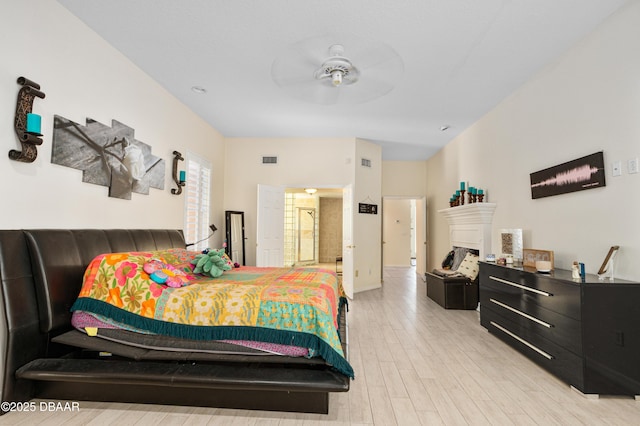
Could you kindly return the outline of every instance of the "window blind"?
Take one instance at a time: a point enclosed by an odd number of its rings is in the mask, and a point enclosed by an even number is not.
[[[186,244],[197,243],[193,246],[188,249],[200,251],[208,247],[208,237],[211,231],[209,230],[210,207],[211,164],[203,158],[197,155],[191,153],[187,153],[186,164],[186,173],[185,208],[185,215],[184,232]]]

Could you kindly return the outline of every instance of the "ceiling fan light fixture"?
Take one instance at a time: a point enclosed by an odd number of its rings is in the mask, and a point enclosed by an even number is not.
[[[331,72],[332,81],[333,85],[337,87],[341,85],[343,80],[343,72],[340,70],[335,70]]]
[[[344,47],[341,45],[332,45],[329,49],[329,56],[314,73],[314,77],[318,80],[331,82],[330,86],[337,87],[344,85],[349,85],[357,82],[360,74],[360,72],[347,57],[343,56],[344,52]]]

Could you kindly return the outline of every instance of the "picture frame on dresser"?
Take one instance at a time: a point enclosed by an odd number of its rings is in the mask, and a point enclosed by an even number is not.
[[[513,259],[521,260],[523,257],[523,234],[522,229],[503,229],[500,231],[501,239],[501,252],[503,256],[509,255],[513,257]]]
[[[597,273],[599,275],[604,275],[608,270],[610,266],[610,264],[613,260],[619,249],[619,246],[615,245],[610,248],[602,264]]]
[[[523,266],[535,268],[536,266],[536,261],[549,261],[552,269],[554,269],[554,252],[550,250],[527,249],[523,249]]]

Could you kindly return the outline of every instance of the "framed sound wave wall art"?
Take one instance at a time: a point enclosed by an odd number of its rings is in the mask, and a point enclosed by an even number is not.
[[[532,199],[534,199],[563,194],[578,191],[597,188],[605,186],[605,174],[603,153],[602,151],[530,174],[531,188]]]

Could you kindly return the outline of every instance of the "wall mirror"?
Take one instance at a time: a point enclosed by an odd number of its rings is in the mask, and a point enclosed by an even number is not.
[[[245,244],[244,221],[244,212],[236,211],[225,211],[225,221],[226,239],[227,245],[225,250],[227,254],[233,262],[245,266]]]
[[[315,256],[316,238],[315,232],[316,222],[316,208],[298,208],[298,262],[310,262],[316,260]]]

